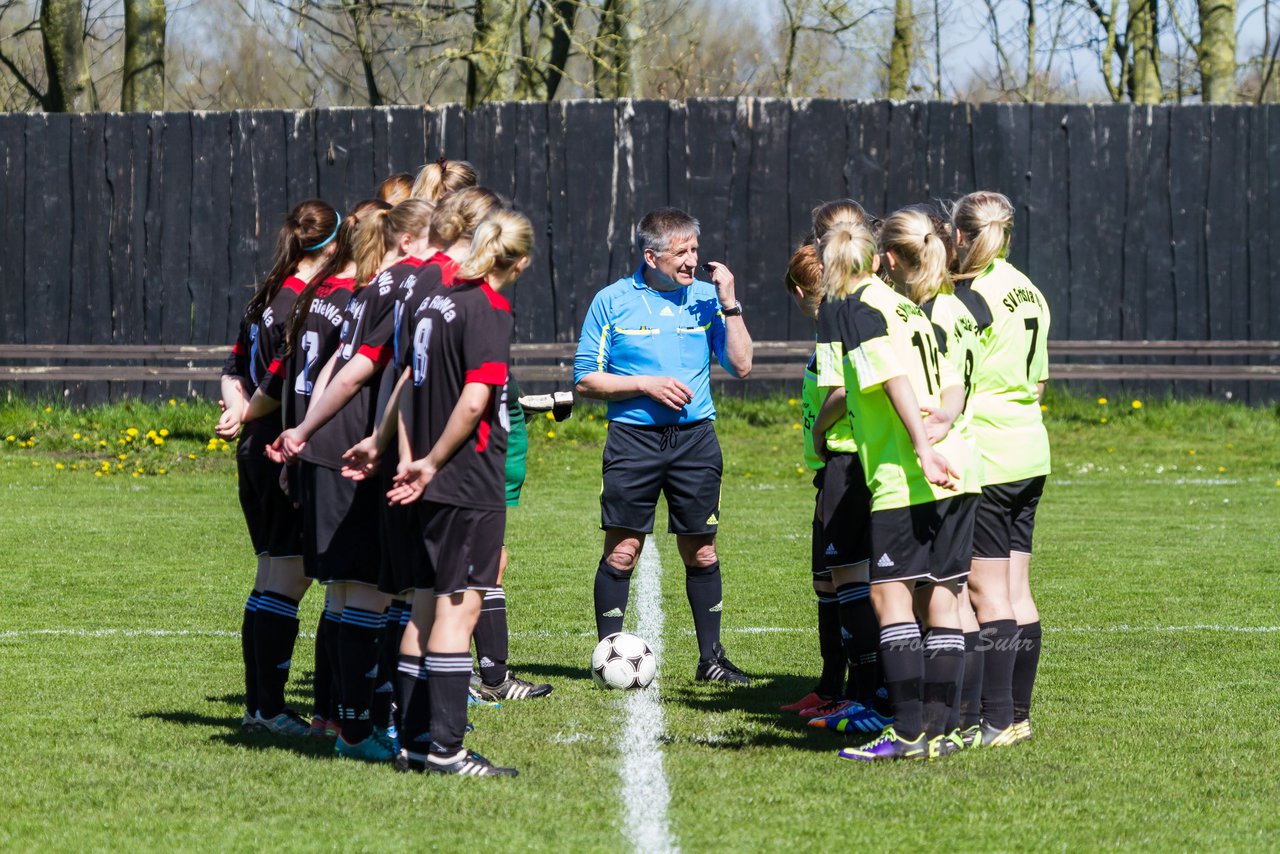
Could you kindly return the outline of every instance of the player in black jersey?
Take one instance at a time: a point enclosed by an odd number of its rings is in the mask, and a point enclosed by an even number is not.
[[[298,297],[286,324],[282,364],[272,371],[270,381],[259,387],[252,397],[246,418],[262,417],[278,408],[285,428],[296,426],[305,416],[319,369],[327,362],[338,345],[344,309],[353,292],[355,277],[354,240],[358,224],[372,211],[389,209],[391,205],[375,200],[366,200],[356,204],[344,219],[332,244],[333,249],[324,265]],[[331,689],[337,681],[333,651],[341,615],[330,596],[326,596],[326,606],[319,622],[315,645],[314,692],[315,710],[311,724],[311,735],[337,734],[336,693]],[[289,494],[297,507],[297,465],[288,468]]]
[[[463,747],[471,664],[470,643],[485,592],[496,586],[505,522],[505,467],[509,417],[505,397],[512,325],[509,301],[502,295],[528,266],[533,242],[532,225],[521,214],[500,210],[480,225],[473,240],[471,257],[460,267],[455,285],[440,289],[417,309],[413,322],[411,380],[398,402],[413,458],[401,460],[389,500],[414,506],[428,560],[418,565],[416,612],[435,599],[425,658],[405,665],[417,665],[420,675],[405,698],[403,745],[395,762],[400,769],[477,776],[515,776],[515,769],[497,767]],[[430,746],[423,751],[417,738],[429,731]],[[428,693],[429,716],[422,713],[422,693]]]
[[[400,279],[418,270],[427,243],[428,205],[412,199],[388,211],[373,211],[357,231],[355,253],[357,290],[344,310],[340,345],[318,376],[305,419],[297,426],[283,432],[270,451],[282,459],[302,458],[299,487],[305,526],[308,571],[329,587],[332,609],[342,611],[337,648],[340,690],[338,756],[384,762],[394,755],[394,742],[388,730],[390,692],[378,692],[378,647],[385,629],[388,597],[376,588],[382,565],[376,544],[379,496],[373,485],[354,482],[341,476],[342,453],[372,429],[377,409],[376,391],[392,347],[394,293]]]
[[[290,735],[306,734],[308,727],[297,714],[285,708],[284,692],[298,628],[297,607],[309,584],[302,571],[301,524],[293,504],[279,486],[281,467],[265,458],[262,450],[281,434],[280,414],[271,411],[260,417],[248,417],[250,396],[272,381],[284,350],[285,326],[298,296],[331,253],[340,218],[331,206],[320,200],[309,200],[296,206],[280,229],[272,266],[246,307],[237,340],[222,372],[223,412],[215,431],[226,439],[240,432],[237,453],[240,499],[258,562],[253,590],[247,603],[242,626],[242,649],[246,678],[246,709],[242,721],[243,727]]]

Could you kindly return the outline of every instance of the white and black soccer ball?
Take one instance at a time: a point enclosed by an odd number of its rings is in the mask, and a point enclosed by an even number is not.
[[[598,687],[627,690],[647,687],[655,678],[657,665],[656,657],[645,640],[633,634],[618,632],[609,635],[600,641],[592,653],[591,667],[593,680]]]

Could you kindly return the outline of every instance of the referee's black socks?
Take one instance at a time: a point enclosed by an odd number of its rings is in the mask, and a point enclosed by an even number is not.
[[[984,656],[981,698],[982,718],[986,724],[1000,730],[1008,728],[1013,722],[1012,680],[1016,657],[1018,627],[1015,620],[1007,619],[981,623],[978,648]]]
[[[258,703],[261,716],[265,719],[274,718],[285,709],[284,689],[289,677],[292,656],[299,627],[297,615],[299,601],[281,593],[266,591],[259,598],[255,617],[254,640],[258,688]]]
[[[721,565],[717,561],[708,567],[686,566],[686,594],[691,607],[701,663],[715,661],[718,656],[716,648],[720,641],[721,619],[723,606]]]
[[[880,655],[893,714],[895,732],[906,741],[915,741],[923,731],[922,686],[924,671],[924,664],[919,627],[914,621],[885,625],[880,631]]]
[[[606,559],[602,559],[599,564],[595,578],[594,591],[594,605],[598,639],[602,639],[610,634],[621,632],[628,601],[631,572],[618,570],[611,566]]]

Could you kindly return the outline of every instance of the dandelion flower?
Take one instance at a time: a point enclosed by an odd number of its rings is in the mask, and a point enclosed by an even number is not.
[[[548,410],[545,414],[545,415],[548,420],[553,420],[554,416],[553,412],[549,411]]]
[[[166,428],[162,428],[159,432],[159,436],[163,437],[167,437],[170,435],[170,431]]]
[[[1105,397],[1100,397],[1096,400],[1098,405],[1107,405],[1109,400]]]
[[[1108,423],[1108,419],[1107,417],[1103,417],[1101,418],[1100,419],[1100,424],[1104,424]]]
[[[189,453],[186,457],[190,460],[196,460],[197,458],[197,454],[193,453]]]
[[[546,434],[547,438],[555,438],[556,434],[554,430],[548,430]]]
[[[136,437],[140,431],[135,427],[129,427],[125,432],[128,436],[132,437]]]
[[[168,400],[168,405],[172,407],[176,405],[176,400],[172,398]]]
[[[1132,409],[1137,410],[1141,409],[1143,406],[1142,400],[1132,400],[1131,405]]]
[[[55,469],[57,470],[61,470],[65,469],[65,467],[63,463],[59,462],[55,464]]]
[[[1190,454],[1188,455],[1194,455],[1196,454],[1196,450],[1194,449],[1190,449],[1188,453]]]
[[[16,441],[16,436],[11,434],[11,435],[6,436],[6,441],[12,443]]]
[[[52,407],[47,405],[44,409],[45,414],[46,413],[51,413],[52,411]]]
[[[788,401],[788,405],[793,407],[797,405],[797,399],[793,398],[789,398]]]
[[[794,430],[798,430],[802,429],[802,425],[799,423],[793,423],[792,425],[792,429]]]
[[[73,434],[73,439],[75,440],[79,440],[82,438],[80,432],[79,434],[78,432]]]

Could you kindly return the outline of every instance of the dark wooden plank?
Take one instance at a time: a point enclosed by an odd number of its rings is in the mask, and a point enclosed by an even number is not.
[[[165,158],[176,156],[177,152],[169,152],[165,136],[165,113],[155,112],[135,115],[135,134],[140,140],[145,139],[145,152],[142,156],[147,166],[146,194],[143,203],[142,219],[144,235],[143,244],[135,245],[135,256],[142,264],[142,278],[141,295],[145,325],[143,340],[147,342],[161,342],[167,340],[165,329],[182,310],[181,301],[169,301],[163,274],[162,205],[166,192],[163,182]],[[168,385],[161,383],[145,383],[140,393],[143,399],[156,399],[168,393]]]
[[[633,268],[637,260],[634,248],[634,228],[646,212],[670,204],[668,174],[669,164],[668,127],[671,116],[671,104],[666,101],[629,101],[634,113],[631,122],[631,153],[630,164],[633,177],[629,191],[630,202],[626,209],[626,226],[628,230],[628,239],[632,246],[627,266]]]
[[[316,110],[287,111],[284,115],[287,130],[286,145],[287,192],[289,206],[318,195],[318,151],[316,139]]]
[[[339,209],[346,210],[358,200],[376,195],[377,186],[386,176],[386,171],[375,162],[374,149],[374,131],[375,111],[366,109],[348,110],[351,121],[350,151],[347,160],[348,176],[346,184],[347,194],[339,205]]]
[[[1066,134],[1062,124],[1063,108],[1055,105],[1033,105],[1028,108],[1030,115],[1030,154],[1026,195],[1023,200],[1027,213],[1027,224],[1025,230],[1012,236],[1015,243],[1025,243],[1032,247],[1024,271],[1044,294],[1050,306],[1053,333],[1065,335],[1067,326],[1070,259],[1068,241]]]
[[[1126,174],[1129,140],[1129,118],[1136,108],[1130,105],[1107,104],[1093,107],[1095,147],[1092,170],[1085,174],[1092,185],[1093,198],[1089,202],[1096,212],[1089,218],[1096,230],[1095,252],[1099,270],[1099,276],[1086,282],[1074,276],[1071,287],[1094,291],[1096,317],[1094,323],[1095,337],[1113,339],[1122,338],[1122,312],[1117,310],[1117,303],[1123,306],[1122,297],[1125,274],[1123,250],[1123,233],[1129,217],[1127,213]],[[1073,185],[1077,174],[1077,161],[1071,161]],[[1084,211],[1073,206],[1073,213]]]
[[[734,247],[736,255],[746,260],[734,271],[737,282],[749,281],[756,284],[748,303],[751,314],[747,322],[754,337],[768,337],[761,329],[776,327],[789,337],[804,337],[808,319],[800,318],[791,301],[786,298],[781,282],[791,251],[810,226],[810,212],[792,198],[789,205],[790,219],[784,222],[774,219],[781,213],[779,201],[789,196],[791,166],[796,163],[790,150],[792,102],[779,99],[754,99],[751,103],[754,136],[745,209],[751,226],[745,244]],[[837,119],[838,134],[844,134],[844,117],[842,109]],[[831,158],[835,169],[841,169],[840,158]],[[763,322],[766,317],[777,317],[773,323]]]
[[[726,249],[723,261],[735,274],[735,299],[760,307],[766,304],[764,295],[772,290],[763,276],[749,276],[742,273],[748,249],[755,237],[763,231],[761,217],[753,214],[748,202],[756,134],[752,126],[751,101],[743,99],[733,101],[734,111],[732,126],[733,155],[727,207],[720,212]],[[760,312],[760,329],[766,329],[771,321],[777,330],[777,338],[786,335],[785,314]],[[778,256],[785,259],[785,248]]]
[[[1210,109],[1202,106],[1184,106],[1172,112],[1170,132],[1170,189],[1175,299],[1175,322],[1174,337],[1181,339],[1201,339],[1210,337],[1207,306],[1207,257],[1205,241],[1206,219],[1205,201],[1208,193],[1209,158]],[[1210,390],[1207,384],[1190,386],[1191,393],[1207,394]]]
[[[733,129],[736,112],[733,101],[721,99],[694,99],[687,102],[687,131],[689,212],[701,221],[700,252],[702,261],[723,261],[729,256],[724,218],[730,207],[734,160],[734,140]]]
[[[1170,232],[1172,216],[1170,206],[1171,194],[1169,156],[1171,116],[1176,107],[1160,107],[1149,110],[1151,121],[1149,132],[1150,141],[1146,163],[1135,162],[1133,179],[1145,193],[1146,207],[1142,218],[1145,231],[1145,268],[1135,272],[1145,291],[1145,316],[1140,337],[1148,339],[1172,339],[1176,333],[1176,305],[1173,246]]]
[[[567,165],[564,186],[567,213],[566,230],[558,231],[558,241],[569,240],[570,275],[559,278],[556,296],[559,304],[567,300],[567,305],[558,306],[557,340],[576,337],[591,300],[598,289],[609,283],[611,226],[610,221],[613,198],[613,157],[600,153],[616,151],[613,104],[606,101],[577,101],[566,104],[564,115],[564,158]],[[561,317],[572,319],[566,326],[559,322]]]
[[[73,344],[93,341],[95,329],[103,325],[97,315],[106,314],[106,324],[110,323],[110,311],[100,312],[94,310],[94,279],[99,273],[105,253],[100,224],[103,207],[99,206],[103,195],[101,169],[103,158],[103,120],[100,113],[75,116],[72,125],[72,139],[70,149],[70,187],[74,188],[74,200],[71,206],[71,228],[67,235],[68,266],[71,274],[68,310],[63,320],[65,326],[60,340]],[[108,388],[102,384],[69,383],[64,390],[64,402],[73,406],[105,401]]]
[[[66,343],[67,327],[66,317],[72,310],[72,273],[65,240],[72,234],[72,206],[66,203],[71,197],[70,155],[73,116],[64,114],[44,116],[43,121],[32,118],[27,127],[27,161],[25,261],[25,341]],[[51,386],[29,384],[26,393],[46,397],[60,395],[62,389]]]
[[[189,113],[169,113],[164,116],[164,151],[159,186],[164,190],[158,201],[159,239],[162,249],[160,261],[159,277],[165,303],[166,318],[159,343],[166,345],[184,344],[194,340],[193,309],[201,309],[209,303],[203,292],[211,283],[195,281],[191,276],[191,252],[199,245],[191,243],[191,200],[197,189],[192,186],[193,151],[192,146],[192,119]]]
[[[1143,337],[1147,311],[1145,279],[1149,233],[1148,220],[1151,208],[1156,205],[1162,189],[1157,178],[1147,173],[1150,152],[1154,107],[1133,107],[1128,114],[1129,143],[1125,165],[1125,207],[1120,236],[1122,264],[1117,282],[1120,306],[1119,338],[1133,340]]]
[[[435,157],[444,156],[456,160],[469,159],[467,148],[467,124],[469,120],[469,113],[459,104],[448,104],[436,112],[439,117],[438,134]],[[429,159],[433,159],[429,153]]]
[[[777,194],[770,200],[754,195],[753,214],[763,220],[760,230],[780,230],[788,248],[797,245],[811,231],[813,210],[826,202],[845,197],[846,165],[841,158],[828,156],[827,152],[847,150],[849,144],[844,102],[828,100],[766,102],[759,116],[771,126],[755,128],[761,148],[755,167],[772,170],[766,177],[766,183],[775,182],[780,175],[784,183],[773,188]],[[774,273],[784,268],[788,258],[775,255],[766,262]],[[787,199],[786,220],[778,221],[779,201]],[[764,162],[781,156],[785,163]],[[779,144],[786,146],[785,154],[779,151]]]
[[[151,189],[152,172],[151,165],[150,115],[145,113],[128,114],[130,130],[132,165],[132,216],[130,222],[130,269],[125,312],[136,320],[131,329],[130,343],[148,343],[148,335],[159,325],[150,316],[152,311],[158,309],[158,301],[148,293],[147,248],[147,210]],[[140,398],[153,390],[148,384],[140,381],[134,381],[126,384],[126,395],[131,398]]]
[[[480,172],[483,184],[509,200],[513,195],[515,187],[516,151],[520,105],[512,103],[486,104],[481,110],[473,112],[469,120],[467,149],[469,157]],[[483,128],[483,132],[477,135],[476,128]]]
[[[318,175],[317,188],[318,197],[343,210],[348,209],[352,198],[362,198],[368,188],[361,186],[350,186],[348,164],[351,157],[352,137],[352,115],[350,110],[320,110],[315,112],[315,146]]]
[[[1280,335],[1280,318],[1275,318],[1275,312],[1280,311],[1280,250],[1271,250],[1271,241],[1280,231],[1280,106],[1270,104],[1257,107],[1260,114],[1254,117],[1255,126],[1265,126],[1265,142],[1255,147],[1250,156],[1268,165],[1265,180],[1251,186],[1259,195],[1260,204],[1251,210],[1251,223],[1257,223],[1251,230],[1250,250],[1257,250],[1257,262],[1251,261],[1250,273],[1251,289],[1250,301],[1251,337],[1266,338]],[[1251,390],[1250,403],[1259,403],[1275,401],[1280,389]],[[1259,131],[1255,131],[1254,139],[1258,141]]]
[[[233,280],[231,275],[232,233],[230,218],[232,181],[227,180],[232,168],[232,120],[230,114],[199,113],[192,115],[192,147],[196,155],[192,172],[192,186],[200,190],[191,194],[190,256],[190,274],[194,282],[207,283],[203,287],[204,305],[197,304],[194,316],[194,343],[228,344],[234,340],[242,308],[248,298],[250,282]]]
[[[290,200],[285,172],[287,168],[287,128],[283,114],[276,111],[258,111],[255,116],[251,153],[257,188],[257,200],[259,216],[256,232],[258,269],[263,272],[270,268],[276,235],[276,229],[296,203]]]
[[[889,117],[889,164],[887,180],[886,213],[908,205],[929,201],[928,188],[928,147],[919,143],[927,134],[924,115],[928,105],[918,102],[892,102]]]
[[[426,152],[424,131],[425,109],[420,107],[387,107],[388,153],[389,161],[387,165],[389,174],[404,172],[415,175],[426,161]]]
[[[392,119],[388,107],[378,107],[368,109],[371,137],[371,165],[376,177],[374,185],[367,189],[370,197],[374,196],[378,184],[396,171],[392,163],[390,135]]]
[[[26,128],[29,118],[24,114],[1,114],[0,119],[0,163],[3,167],[3,173],[0,177],[0,340],[16,343],[25,341],[24,315],[26,294],[24,249],[25,245],[26,163]]]
[[[972,153],[967,104],[934,102],[927,104],[926,123],[928,161],[927,194],[934,202],[954,200],[972,189]]]
[[[254,137],[256,130],[256,114],[247,110],[231,114],[231,171],[229,232],[228,289],[233,296],[223,340],[234,340],[243,308],[252,294],[257,283],[270,267],[270,256],[264,263],[261,253],[273,253],[279,230],[287,214],[267,210],[262,206],[260,193],[261,177],[254,168]],[[259,238],[269,235],[265,240]]]
[[[552,235],[548,189],[547,108],[543,103],[520,104],[516,126],[514,184],[512,201],[516,209],[528,216],[533,224],[536,244],[531,264],[515,293],[513,305],[516,341],[550,341],[555,339],[556,333],[551,284],[551,245]]]
[[[1252,108],[1223,105],[1210,107],[1209,188],[1205,213],[1205,223],[1207,307],[1210,337],[1216,339],[1239,339],[1248,337],[1248,299],[1247,213],[1248,116]],[[1240,384],[1214,384],[1211,391],[1217,396],[1238,397],[1247,390]]]
[[[845,170],[846,185],[849,197],[859,202],[871,215],[882,216],[887,213],[887,184],[888,140],[890,103],[886,101],[850,103],[847,108],[847,127],[846,136],[848,147]]]
[[[549,295],[552,319],[552,334],[556,340],[575,340],[580,330],[580,323],[573,310],[573,294],[576,282],[580,275],[573,265],[573,244],[577,238],[570,228],[570,204],[568,185],[570,168],[566,157],[567,114],[568,102],[552,102],[547,105],[548,199],[549,224],[547,253],[550,260]],[[584,296],[588,299],[606,282],[583,283]]]
[[[667,204],[687,211],[692,203],[690,187],[690,145],[697,143],[690,139],[688,128],[688,105],[684,102],[670,102],[669,107],[666,139],[668,151],[667,194]]]
[[[1115,235],[1105,234],[1100,230],[1098,220],[1101,208],[1096,202],[1099,193],[1108,190],[1095,179],[1098,136],[1095,131],[1095,108],[1087,104],[1066,107],[1068,142],[1068,237],[1070,249],[1070,275],[1069,308],[1066,315],[1057,315],[1067,321],[1067,329],[1059,329],[1059,333],[1071,338],[1099,338],[1098,327],[1099,315],[1104,305],[1113,305],[1113,299],[1103,300],[1102,278],[1104,274],[1099,244],[1103,240],[1114,241]]]
[[[40,344],[0,345],[0,359],[48,359],[60,357],[70,360],[141,360],[212,361],[221,362],[230,350],[230,345],[103,344]]]

